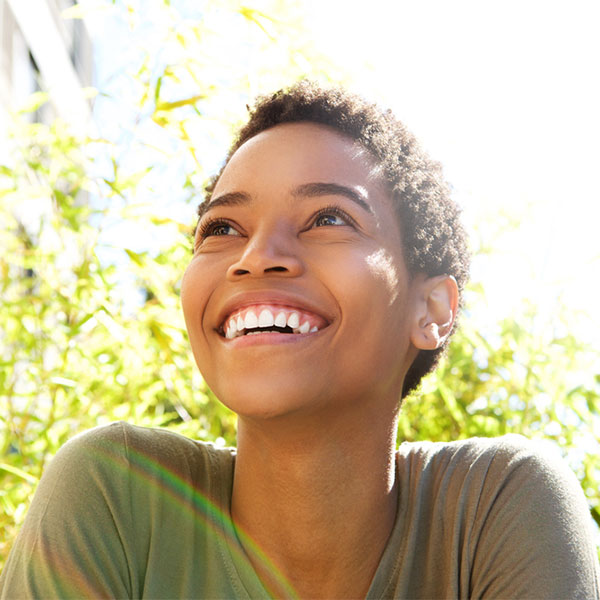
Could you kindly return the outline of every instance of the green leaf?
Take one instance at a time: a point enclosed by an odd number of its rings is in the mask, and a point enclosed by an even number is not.
[[[8,472],[21,478],[33,484],[37,484],[39,479],[32,475],[12,465],[5,463],[0,463],[0,470]]]
[[[160,93],[162,85],[163,80],[163,76],[158,77],[155,87],[154,96],[154,98],[155,104],[159,104]]]
[[[50,95],[46,92],[38,91],[31,94],[19,110],[19,113],[26,114],[34,112],[41,108],[45,103],[49,101]]]
[[[77,387],[77,383],[73,380],[58,376],[54,376],[49,380],[53,383],[64,387],[71,388]]]
[[[156,111],[169,111],[186,106],[193,105],[197,102],[205,98],[205,95],[196,95],[191,97],[182,99],[177,101],[167,102],[161,102],[157,104]]]
[[[126,248],[124,250],[132,261],[139,266],[142,267],[144,266],[144,254],[142,253],[138,253],[130,249]]]

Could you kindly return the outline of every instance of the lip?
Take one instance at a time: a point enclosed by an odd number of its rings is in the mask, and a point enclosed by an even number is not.
[[[285,292],[273,290],[260,290],[262,291],[241,292],[230,297],[224,304],[218,314],[214,330],[220,333],[221,328],[227,317],[233,313],[246,307],[258,304],[266,304],[277,305],[312,313],[325,320],[326,324],[322,329],[330,325],[333,320],[333,316],[323,311],[322,307],[316,305],[316,303],[302,296]],[[274,334],[282,337],[281,334]],[[263,335],[255,337],[263,337]]]
[[[296,344],[300,344],[306,341],[310,338],[314,338],[322,333],[326,328],[316,332],[303,334],[285,334],[273,332],[266,332],[254,335],[249,335],[238,337],[231,339],[222,339],[230,348],[241,348],[259,346],[264,346]]]

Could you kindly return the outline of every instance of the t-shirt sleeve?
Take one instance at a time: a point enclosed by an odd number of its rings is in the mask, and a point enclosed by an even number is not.
[[[477,510],[477,519],[481,525],[474,528],[475,535],[472,540],[471,598],[600,599],[597,553],[593,539],[593,528],[588,506],[578,481],[562,459],[549,447],[529,442],[519,436],[507,436],[495,450],[488,470]]]
[[[16,539],[0,579],[0,598],[130,598],[133,594],[130,564],[133,548],[128,546],[132,537],[127,451],[122,424],[115,423],[78,436],[66,444],[49,464],[41,480],[23,525]]]

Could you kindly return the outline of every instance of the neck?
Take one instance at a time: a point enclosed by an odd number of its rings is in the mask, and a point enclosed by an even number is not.
[[[293,424],[277,419],[266,422],[240,418],[238,428],[238,450],[233,485],[232,514],[237,528],[244,533],[240,538],[259,576],[265,585],[279,597],[289,595],[289,591],[282,588],[270,569],[248,548],[243,539],[250,539],[260,547],[300,598],[358,598],[366,595],[394,523],[398,492],[395,483],[395,444],[396,410],[387,415],[365,415],[365,419],[345,418],[339,412],[326,418],[322,415],[301,424],[296,417]]]

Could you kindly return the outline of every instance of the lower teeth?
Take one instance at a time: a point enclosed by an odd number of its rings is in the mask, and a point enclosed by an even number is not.
[[[294,334],[300,334],[302,333],[299,328],[295,328],[291,331],[283,332],[285,331],[267,330],[255,330],[257,331],[252,330],[244,333],[237,333],[236,337],[252,335],[256,335],[264,333],[278,333],[282,335],[293,333]],[[319,330],[314,326],[308,333],[313,333]]]

